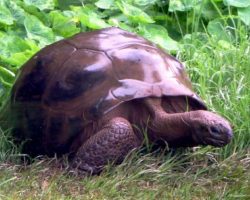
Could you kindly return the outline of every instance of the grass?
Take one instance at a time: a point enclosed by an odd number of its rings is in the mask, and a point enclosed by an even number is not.
[[[195,84],[196,90],[209,106],[210,109],[219,113],[229,119],[234,127],[234,131],[236,132],[235,137],[233,141],[233,145],[227,147],[224,152],[228,153],[232,152],[232,148],[236,148],[238,151],[250,146],[250,100],[250,59],[249,55],[250,49],[250,43],[249,39],[246,39],[240,43],[237,47],[227,48],[218,45],[218,41],[214,41],[210,38],[211,40],[208,44],[198,47],[191,43],[187,45],[187,50],[184,54],[182,60],[187,60],[187,64],[189,72]]]
[[[229,119],[234,127],[235,136],[231,144],[222,149],[218,149],[210,147],[189,149],[185,150],[180,149],[173,153],[161,151],[150,153],[143,153],[143,151],[132,152],[122,164],[115,167],[110,164],[100,176],[88,177],[81,177],[70,174],[64,169],[60,169],[57,159],[37,159],[32,165],[19,165],[18,161],[20,156],[10,141],[7,133],[1,134],[0,145],[0,155],[2,161],[0,165],[0,199],[250,199],[250,72],[250,44],[248,32],[238,33],[239,40],[234,46],[228,46],[205,34],[206,42],[194,33],[187,41],[183,41],[183,51],[176,56],[186,62],[187,69],[194,83],[195,89],[213,111],[217,112]]]
[[[81,177],[70,175],[64,170],[58,170],[56,159],[46,159],[38,160],[31,165],[25,166],[21,166],[9,164],[0,164],[0,172],[0,198],[3,199],[233,199],[237,198],[244,199],[249,199],[250,195],[250,152],[244,155],[236,153],[223,160],[218,160],[219,155],[215,153],[210,152],[208,148],[196,149],[193,153],[187,152],[178,153],[173,156],[161,154],[152,155],[152,154],[141,155],[137,152],[128,157],[126,161],[120,165],[116,167],[109,166],[100,176],[88,177]]]

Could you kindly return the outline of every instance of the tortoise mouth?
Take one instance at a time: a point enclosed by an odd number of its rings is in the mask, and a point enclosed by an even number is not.
[[[210,132],[211,136],[206,138],[208,144],[211,145],[215,146],[220,147],[224,146],[230,143],[233,137],[233,132],[231,128],[224,128],[224,130],[223,131],[219,131],[215,130],[217,131],[211,129]]]
[[[215,139],[211,137],[206,138],[206,142],[204,139],[203,141],[205,145],[211,145],[217,147],[222,147],[230,143],[232,138],[232,136],[230,137],[228,137],[224,139]]]

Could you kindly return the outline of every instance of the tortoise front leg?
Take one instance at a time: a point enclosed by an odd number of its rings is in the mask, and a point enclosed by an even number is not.
[[[133,149],[140,146],[140,142],[134,133],[132,128],[130,124],[126,119],[117,117],[113,119],[108,123],[97,133],[90,138],[81,146],[76,155],[73,161],[73,168],[92,174],[96,174],[100,172],[107,163],[111,162],[117,163],[122,162],[126,155]]]

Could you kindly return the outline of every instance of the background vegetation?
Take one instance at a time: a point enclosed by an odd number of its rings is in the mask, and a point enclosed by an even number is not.
[[[80,32],[112,26],[117,26],[145,37],[165,49],[185,63],[197,93],[202,97],[211,109],[221,114],[230,120],[234,127],[235,136],[232,143],[223,149],[217,149],[209,147],[174,151],[149,153],[145,150],[134,152],[118,167],[109,166],[100,176],[84,178],[70,175],[64,170],[58,170],[56,159],[38,159],[30,166],[19,165],[20,152],[12,143],[8,131],[0,130],[0,199],[138,199],[250,199],[250,41],[249,37],[250,23],[250,0],[135,0],[7,0],[0,0],[0,102],[2,106],[6,100],[10,89],[22,64],[43,47],[60,39],[69,37]]]

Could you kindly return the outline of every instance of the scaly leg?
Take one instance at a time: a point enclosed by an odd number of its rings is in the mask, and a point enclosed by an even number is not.
[[[112,162],[118,163],[122,161],[131,150],[135,148],[140,146],[140,142],[134,133],[132,128],[130,124],[126,119],[117,117],[113,119],[108,123],[97,133],[90,138],[81,146],[76,155],[73,161],[73,168],[82,171],[92,174],[96,174],[100,172],[107,163]]]

